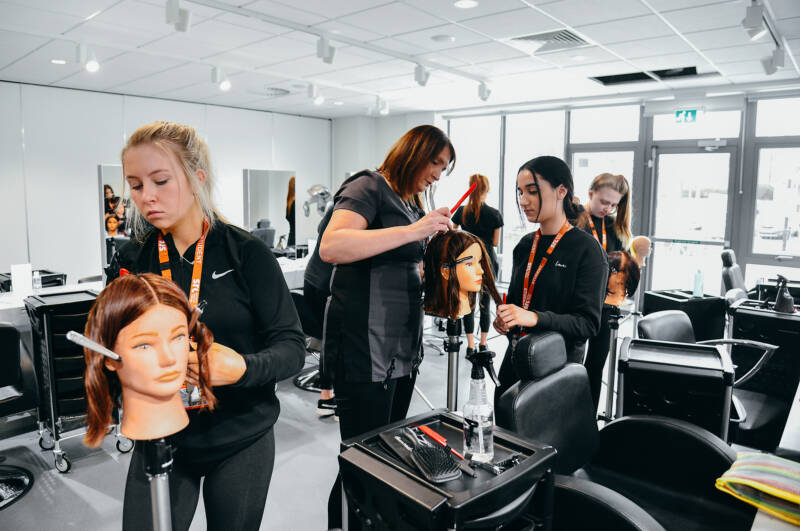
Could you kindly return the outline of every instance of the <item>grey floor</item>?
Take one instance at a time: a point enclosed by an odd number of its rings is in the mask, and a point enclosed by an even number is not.
[[[113,437],[108,437],[99,449],[88,449],[82,445],[79,437],[65,441],[64,446],[73,462],[72,470],[64,475],[54,469],[52,453],[39,449],[37,432],[29,431],[0,441],[0,455],[7,457],[7,464],[23,466],[35,474],[35,485],[26,496],[0,513],[0,530],[8,531],[41,530],[119,530],[121,526],[122,501],[129,454],[122,454],[115,449]],[[338,425],[332,417],[321,418],[315,413],[317,394],[297,389],[290,380],[279,383],[278,390],[282,411],[276,426],[276,461],[261,530],[326,530],[326,504],[328,495],[336,475],[339,438]],[[446,403],[446,382],[447,358],[428,348],[417,382],[418,386],[436,407],[444,407]],[[469,364],[463,360],[464,343],[459,371],[459,404],[466,402],[469,389]],[[491,332],[489,343],[490,349],[498,353],[494,367],[499,368],[507,341]],[[191,527],[192,531],[205,529],[205,515],[201,500]],[[415,393],[410,407],[409,416],[430,410]],[[28,424],[31,419],[19,418],[0,420],[0,434],[11,424]],[[624,323],[621,336],[628,330]]]

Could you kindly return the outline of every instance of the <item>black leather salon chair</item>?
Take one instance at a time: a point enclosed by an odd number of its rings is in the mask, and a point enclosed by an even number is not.
[[[5,324],[0,324],[0,418],[25,411],[28,407],[25,403],[23,397],[21,361],[20,354],[20,335],[15,327]],[[33,476],[27,469],[3,464],[5,458],[0,454],[0,509],[4,508],[18,500],[28,492],[33,484]]]
[[[322,324],[319,320],[313,313],[305,301],[302,289],[295,289],[290,292],[297,311],[306,340],[306,351],[319,362],[322,349]],[[304,369],[294,380],[294,384],[301,389],[314,392],[319,392],[319,365]]]
[[[733,410],[740,421],[732,433],[731,441],[746,446],[771,451],[777,446],[789,411],[789,405],[779,398],[766,394],[745,389],[741,387],[767,364],[778,346],[745,339],[721,339],[696,342],[692,326],[688,316],[684,312],[676,310],[667,310],[646,315],[638,323],[639,338],[684,343],[694,343],[712,345],[730,345],[734,369]]]
[[[753,508],[715,489],[715,481],[735,461],[736,453],[720,439],[706,430],[680,420],[654,416],[631,416],[617,419],[598,430],[586,371],[582,365],[567,362],[563,338],[553,331],[525,336],[518,344],[513,354],[513,364],[521,379],[501,396],[495,405],[498,425],[555,447],[557,451],[554,529],[695,530],[749,530],[755,513]]]
[[[272,249],[274,247],[274,243],[276,231],[276,229],[272,227],[259,227],[252,230],[251,234],[261,240],[266,244],[268,248]]]

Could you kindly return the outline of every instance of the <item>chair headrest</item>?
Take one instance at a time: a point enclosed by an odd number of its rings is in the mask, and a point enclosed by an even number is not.
[[[724,267],[730,267],[736,264],[736,257],[735,253],[733,249],[724,249],[721,253],[722,262]]]
[[[545,377],[561,369],[567,362],[566,348],[563,337],[559,333],[548,331],[528,335],[520,339],[512,356],[512,362],[517,374],[521,380],[537,380]]]
[[[263,218],[257,221],[257,228],[269,228],[271,224],[270,220],[266,218]]]
[[[690,319],[686,313],[680,310],[665,310],[651,313],[641,318],[638,323],[638,329],[639,335],[642,339],[646,339],[687,343],[695,343],[695,337],[693,327]]]

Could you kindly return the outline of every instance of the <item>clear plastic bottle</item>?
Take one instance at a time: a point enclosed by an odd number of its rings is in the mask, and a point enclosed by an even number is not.
[[[489,401],[482,367],[477,364],[473,363],[472,376],[470,387],[469,399],[463,407],[464,423],[464,453],[470,453],[473,460],[484,462],[491,462],[493,455],[493,409]]]
[[[42,282],[41,275],[40,271],[37,270],[33,272],[32,279],[32,285],[34,292],[38,292],[42,287]]]
[[[693,297],[703,297],[704,288],[703,283],[703,273],[701,269],[697,269],[697,270],[694,276]]]

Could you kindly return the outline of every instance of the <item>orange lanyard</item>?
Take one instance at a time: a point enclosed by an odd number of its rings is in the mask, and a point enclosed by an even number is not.
[[[596,231],[595,226],[592,219],[591,212],[589,212],[588,218],[588,222],[594,236],[597,241],[601,243],[604,250],[607,250],[607,246],[606,229],[604,219],[602,221],[602,242]],[[587,208],[588,211],[588,205]]]
[[[530,306],[535,284],[540,274],[548,261],[548,257],[551,255],[565,233],[574,227],[566,220],[565,222],[548,248],[543,256],[539,265],[535,272],[532,280],[528,283],[533,262],[536,252],[541,233],[541,228],[536,232],[530,254],[524,279],[523,290],[523,309],[528,310]]]
[[[196,244],[195,257],[189,295],[189,301],[192,308],[198,306],[200,289],[205,240],[208,232],[208,222],[204,220],[202,235]],[[172,275],[169,262],[168,248],[161,233],[158,234],[158,248],[161,276],[172,281]]]

